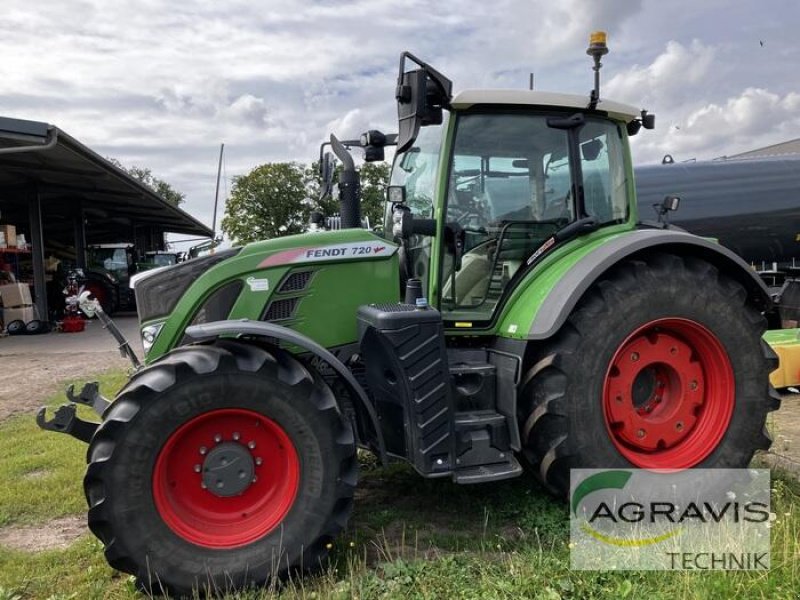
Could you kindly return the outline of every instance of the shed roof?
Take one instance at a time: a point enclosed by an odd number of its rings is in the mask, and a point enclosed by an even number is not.
[[[101,217],[92,227],[104,228],[111,235],[115,227],[129,232],[132,225],[158,227],[164,231],[202,236],[212,236],[211,229],[179,208],[171,204],[151,189],[59,128],[47,123],[0,117],[0,190],[5,195],[16,189],[24,190],[33,183],[48,203],[54,200],[80,200],[84,210]]]

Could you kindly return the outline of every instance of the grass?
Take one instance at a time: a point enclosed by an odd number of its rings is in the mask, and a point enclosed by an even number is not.
[[[800,584],[800,485],[785,475],[774,474],[772,545],[772,569],[767,572],[594,572],[569,570],[569,530],[566,504],[555,501],[528,478],[485,486],[461,487],[446,481],[425,481],[403,464],[380,470],[364,456],[355,511],[348,531],[335,543],[329,567],[320,575],[290,582],[278,589],[267,589],[227,597],[232,600],[417,598],[478,599],[530,598],[541,599],[629,598],[678,599],[711,598],[796,598]],[[0,476],[5,483],[0,489],[0,525],[44,524],[54,517],[85,512],[82,483],[86,446],[67,437],[39,432],[30,416],[16,417],[0,423]],[[139,598],[129,577],[114,571],[105,564],[100,543],[87,533],[66,549],[35,553],[0,551],[0,600]],[[112,373],[101,378],[101,388],[108,394],[125,380],[123,373]]]

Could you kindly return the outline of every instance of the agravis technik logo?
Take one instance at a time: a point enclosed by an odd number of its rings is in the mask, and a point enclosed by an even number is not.
[[[632,469],[600,470],[580,470],[573,470],[570,501],[572,566],[579,569],[763,569],[769,567],[769,472],[765,470],[686,470],[678,472],[657,472]]]

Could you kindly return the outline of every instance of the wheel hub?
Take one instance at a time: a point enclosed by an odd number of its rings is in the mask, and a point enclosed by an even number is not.
[[[606,378],[603,398],[606,423],[615,446],[629,460],[642,468],[681,468],[696,465],[714,449],[726,431],[733,409],[733,375],[726,352],[714,335],[704,327],[692,321],[674,318],[654,321],[638,329],[622,343],[612,359]]]
[[[219,497],[229,497],[241,494],[252,484],[255,473],[255,464],[250,452],[247,447],[237,442],[224,442],[212,449],[207,455],[202,466],[202,480],[205,487],[209,492]]]
[[[153,470],[153,495],[156,507],[165,524],[185,540],[200,546],[216,548],[231,548],[246,545],[265,535],[277,527],[290,510],[298,490],[301,471],[298,454],[286,432],[278,423],[255,411],[238,408],[220,408],[199,415],[189,420],[173,432],[160,451]]]

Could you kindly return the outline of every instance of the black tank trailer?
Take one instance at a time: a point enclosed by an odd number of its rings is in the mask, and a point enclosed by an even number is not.
[[[635,168],[635,174],[640,220],[656,220],[653,204],[660,204],[666,195],[678,195],[681,199],[679,210],[670,214],[670,223],[702,236],[717,238],[721,244],[734,251],[760,271],[776,270],[772,263],[778,263],[777,269],[787,273],[800,268],[800,154],[783,157],[759,159],[729,159],[640,166]]]

